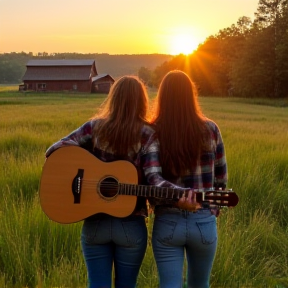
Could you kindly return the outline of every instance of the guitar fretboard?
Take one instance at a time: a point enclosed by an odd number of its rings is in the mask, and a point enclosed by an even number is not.
[[[144,197],[154,197],[161,198],[174,199],[178,199],[182,197],[184,193],[188,191],[188,189],[182,188],[184,189],[180,189],[171,187],[164,187],[150,186],[142,185],[124,184],[120,184],[119,182],[119,194],[124,195],[128,195]]]

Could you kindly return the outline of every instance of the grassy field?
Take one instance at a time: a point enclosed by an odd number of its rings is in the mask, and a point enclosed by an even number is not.
[[[45,151],[51,144],[83,123],[96,112],[105,95],[85,94],[49,94],[19,93],[14,86],[8,87],[0,86],[0,257],[0,288],[16,287],[47,288],[74,287],[81,288],[86,286],[86,272],[80,247],[80,235],[81,223],[62,225],[50,221],[42,211],[39,204],[38,191]],[[261,99],[213,98],[200,98],[202,108],[206,115],[216,121],[220,127],[226,148],[229,173],[229,188],[233,188],[241,199],[237,207],[223,211],[218,219],[219,243],[212,275],[212,288],[221,287],[279,287],[288,287],[288,125],[288,100],[274,101]],[[138,288],[156,288],[158,284],[155,264],[149,242],[148,248],[139,278]],[[153,217],[148,222],[149,232],[153,224]],[[151,99],[156,94],[152,92]]]

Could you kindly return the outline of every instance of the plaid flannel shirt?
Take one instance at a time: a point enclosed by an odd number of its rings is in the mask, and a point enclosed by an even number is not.
[[[187,188],[200,189],[210,189],[216,186],[225,187],[227,183],[227,167],[224,146],[220,131],[217,124],[210,120],[206,120],[211,132],[211,138],[210,145],[211,151],[202,155],[200,162],[195,171],[189,170],[183,175],[177,179],[170,179],[170,182],[162,178],[162,169],[159,160],[159,143],[154,130],[150,125],[143,125],[140,143],[140,148],[138,154],[132,151],[124,159],[100,149],[93,150],[92,139],[92,131],[98,120],[93,120],[85,123],[80,127],[48,148],[45,154],[47,158],[52,152],[61,147],[72,145],[83,147],[89,151],[101,160],[107,162],[118,160],[127,160],[133,163],[138,171],[139,179],[139,184],[143,184],[187,190]],[[150,198],[149,201],[152,206],[170,204],[172,203],[170,199],[160,198]],[[147,215],[146,207],[142,206],[135,212],[138,214]]]
[[[104,151],[105,147],[96,147],[97,149],[93,149],[92,138],[93,126],[96,125],[98,120],[94,120],[84,123],[83,125],[48,148],[46,152],[46,158],[57,149],[62,147],[71,145],[83,147],[101,160],[107,162],[119,160],[126,160],[132,162],[135,166],[138,172],[139,180],[139,184],[153,185],[167,187],[177,187],[169,182],[164,180],[161,175],[162,170],[159,161],[159,143],[156,137],[154,129],[148,125],[143,125],[139,148],[140,148],[138,152],[130,151],[127,157],[119,157],[111,153]],[[146,199],[139,197],[143,201],[138,201],[134,215],[135,214],[147,215]]]
[[[191,170],[188,169],[184,175],[182,175],[176,179],[167,179],[175,185],[181,187],[186,188],[190,188],[200,190],[206,190],[213,189],[216,187],[220,187],[225,188],[228,180],[227,167],[224,145],[222,138],[221,133],[216,123],[209,119],[208,118],[206,122],[210,132],[210,147],[209,151],[202,154],[200,161],[195,169]],[[161,205],[166,205],[165,201],[158,199],[154,199],[152,198],[148,200],[152,206]],[[156,175],[150,175],[149,183],[153,185],[154,177],[159,177]],[[162,184],[165,186],[167,182]]]

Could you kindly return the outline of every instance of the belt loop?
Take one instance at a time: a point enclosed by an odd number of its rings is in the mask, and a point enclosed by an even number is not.
[[[188,218],[190,212],[186,210],[181,210],[182,212],[182,217],[186,219]]]

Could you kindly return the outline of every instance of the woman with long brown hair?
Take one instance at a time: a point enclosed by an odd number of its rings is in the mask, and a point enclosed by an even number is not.
[[[147,117],[148,99],[146,90],[143,84],[136,76],[124,76],[115,82],[111,88],[109,94],[102,107],[102,111],[80,127],[51,146],[46,152],[46,158],[57,149],[65,146],[76,145],[86,149],[102,161],[107,162],[118,160],[126,160],[133,163],[138,170],[139,182],[168,187],[173,187],[173,185],[163,180],[160,173],[161,169],[158,158],[159,144],[156,138],[154,129],[148,124]],[[112,284],[112,268],[114,264],[115,278],[114,288],[135,288],[140,267],[145,254],[147,243],[147,230],[145,220],[147,215],[146,198],[138,196],[134,212],[129,217],[119,218],[103,213],[96,214],[84,220],[81,237],[82,249],[88,272],[89,288],[110,288]],[[183,201],[183,208],[188,201],[181,197],[179,206]],[[118,171],[124,173],[126,171]]]
[[[219,187],[225,188],[227,181],[227,168],[223,143],[220,131],[217,124],[203,115],[198,102],[195,86],[187,74],[177,70],[166,74],[160,85],[156,100],[156,112],[154,121],[160,144],[160,161],[163,172],[163,177],[169,181],[184,188],[189,188],[193,190],[204,190]],[[159,199],[149,199],[154,208],[155,216],[152,238],[153,250],[158,269],[161,288],[182,288],[183,265],[185,257],[185,251],[188,264],[188,288],[209,288],[209,280],[217,245],[217,231],[215,215],[208,205],[202,207],[198,205],[197,211],[191,212],[180,209],[178,205],[164,203]],[[195,202],[195,192],[191,195]]]

